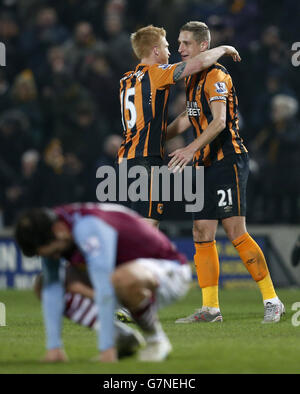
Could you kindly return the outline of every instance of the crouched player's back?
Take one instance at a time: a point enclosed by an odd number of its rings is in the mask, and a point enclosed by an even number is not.
[[[98,218],[113,228],[118,233],[118,243],[117,250],[116,265],[120,264],[140,258],[149,258],[175,260],[182,264],[186,264],[186,257],[181,255],[165,235],[156,228],[150,225],[142,218],[133,211],[116,204],[100,204],[84,203],[82,204],[72,204],[56,207],[55,211],[59,218],[65,222],[72,229],[75,223],[80,217],[91,216]],[[68,260],[72,263],[78,262],[78,250],[74,250],[72,256],[68,256]]]

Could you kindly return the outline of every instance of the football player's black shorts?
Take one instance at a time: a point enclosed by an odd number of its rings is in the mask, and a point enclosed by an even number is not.
[[[153,171],[154,171],[153,167],[160,167],[164,165],[163,160],[159,157],[140,157],[127,160],[127,187],[128,197],[126,201],[121,201],[119,197],[119,203],[135,211],[145,218],[149,218],[160,221],[163,217],[164,205],[162,199],[162,189],[161,178],[158,183],[154,182]],[[137,188],[135,183],[139,177],[139,171],[134,178],[128,178],[128,173],[134,166],[140,166],[145,168],[147,175],[146,179],[142,183],[143,190],[139,187]],[[136,192],[140,194],[141,197],[147,197],[137,201],[132,201],[132,192]],[[118,174],[117,178],[124,179],[124,173],[119,167],[123,164],[119,164],[117,172]],[[154,197],[157,193],[158,198]],[[120,189],[118,194],[120,198]],[[123,186],[126,183],[122,182]]]
[[[235,216],[246,216],[246,189],[249,171],[249,159],[247,153],[235,154],[231,159],[224,159],[204,168],[204,206],[201,211],[193,213],[193,220],[214,220],[223,219]]]

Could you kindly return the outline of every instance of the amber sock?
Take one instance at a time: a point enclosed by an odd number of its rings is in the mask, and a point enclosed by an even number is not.
[[[272,299],[277,297],[270,275],[263,252],[259,246],[254,240],[248,233],[244,233],[244,234],[236,239],[232,242],[234,246],[238,252],[246,268],[253,278],[257,283],[262,294],[263,300]]]
[[[195,243],[196,255],[195,253],[194,259],[198,280],[199,285],[202,290],[202,306],[210,307],[215,308],[219,308],[218,291],[219,269],[219,260],[216,245],[216,241],[210,241],[208,242]]]

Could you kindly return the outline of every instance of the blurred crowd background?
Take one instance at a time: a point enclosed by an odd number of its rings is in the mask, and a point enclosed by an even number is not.
[[[208,23],[212,36],[212,46],[227,44],[236,46],[242,56],[242,63],[235,64],[230,59],[222,58],[220,62],[227,68],[233,79],[239,100],[241,134],[251,156],[251,171],[248,186],[248,223],[300,223],[300,127],[298,110],[300,97],[300,68],[293,67],[291,60],[293,42],[300,41],[299,28],[300,2],[294,0],[142,0],[1,0],[0,5],[0,41],[6,45],[6,66],[0,69],[0,226],[11,226],[20,210],[32,206],[47,206],[74,201],[96,201],[96,169],[101,165],[113,165],[122,137],[119,100],[119,81],[123,73],[134,68],[137,62],[132,53],[129,34],[149,23],[166,28],[171,54],[170,63],[180,61],[177,40],[180,27],[189,20],[200,20]],[[170,121],[185,109],[184,85],[181,83],[172,89],[169,111]],[[190,130],[184,137],[177,137],[168,144],[167,153],[186,144],[193,137]],[[172,205],[165,219],[191,219]]]

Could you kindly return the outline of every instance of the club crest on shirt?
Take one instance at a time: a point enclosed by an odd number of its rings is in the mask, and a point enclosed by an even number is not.
[[[157,206],[157,212],[160,214],[164,213],[163,212],[164,205],[161,203],[160,202]]]
[[[228,92],[226,86],[227,85],[223,82],[218,82],[213,85],[216,87],[216,92],[220,94],[224,94]]]

